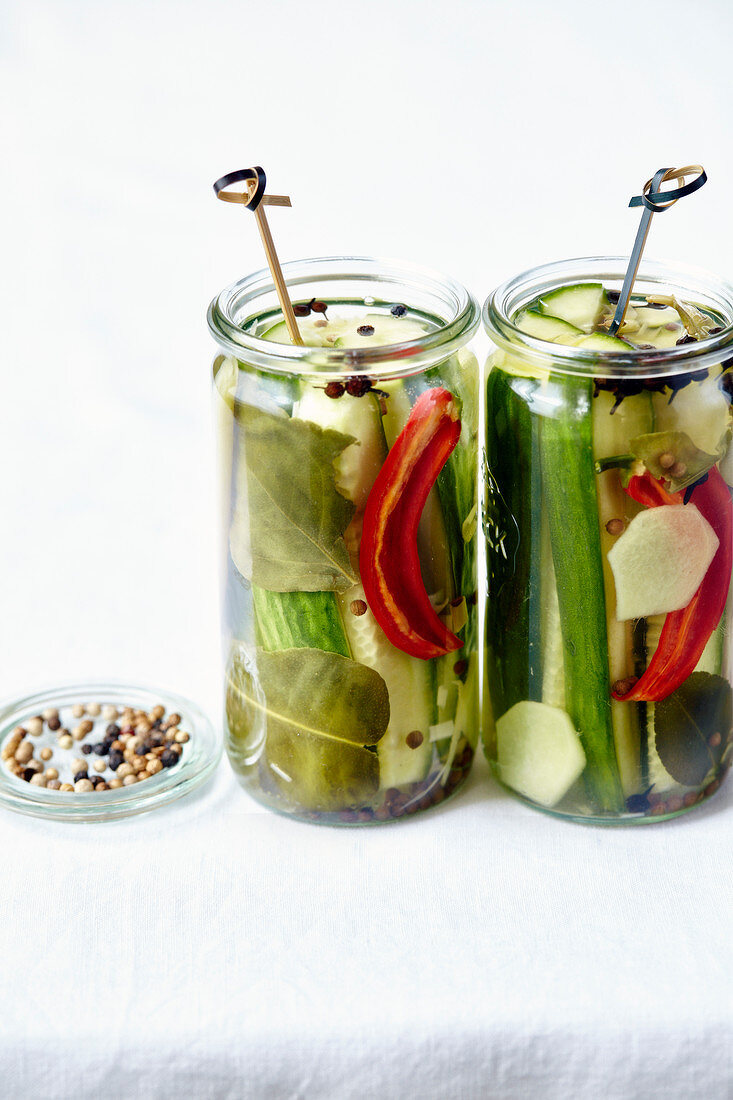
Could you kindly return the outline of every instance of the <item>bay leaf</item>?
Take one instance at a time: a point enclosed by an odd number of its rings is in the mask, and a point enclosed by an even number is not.
[[[372,748],[385,734],[389,721],[390,707],[386,683],[376,671],[342,655],[316,649],[300,648],[273,652],[258,650],[253,661],[236,657],[230,670],[227,697],[227,716],[230,735],[240,759],[251,759],[253,750],[260,756],[260,766],[266,768],[266,779],[296,810],[329,811],[365,804],[379,789],[379,760]]]
[[[698,786],[720,762],[730,739],[733,720],[731,688],[727,680],[719,676],[704,672],[693,672],[679,688],[665,699],[655,704],[654,719],[657,751],[664,767],[677,782],[689,786]]]
[[[230,550],[233,561],[242,575],[270,591],[343,591],[356,581],[343,537],[355,508],[336,488],[334,461],[355,439],[332,429],[323,429],[312,422],[274,415],[241,403],[236,410],[237,431],[234,511],[230,531]]]

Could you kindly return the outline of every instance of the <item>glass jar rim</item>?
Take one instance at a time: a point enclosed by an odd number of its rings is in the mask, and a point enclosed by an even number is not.
[[[480,323],[479,303],[461,283],[437,271],[407,262],[360,256],[331,256],[286,262],[281,266],[288,288],[317,283],[324,287],[319,296],[326,298],[328,282],[359,280],[383,286],[398,285],[432,297],[444,306],[448,316],[438,328],[404,342],[359,348],[326,348],[274,343],[244,330],[234,317],[237,308],[276,293],[269,268],[261,269],[229,285],[211,301],[207,315],[209,329],[216,342],[231,355],[255,367],[275,373],[318,374],[330,373],[335,377],[357,371],[376,373],[383,378],[392,374],[403,375],[421,371],[444,360],[465,345],[477,331]],[[250,319],[258,317],[255,308]]]
[[[627,376],[631,373],[647,376],[681,374],[719,364],[724,350],[733,344],[733,285],[701,268],[670,262],[642,260],[635,284],[674,286],[685,300],[705,299],[705,304],[724,313],[726,324],[721,332],[696,342],[663,349],[640,349],[631,347],[621,352],[582,348],[548,342],[529,335],[518,328],[512,320],[519,310],[543,294],[575,282],[593,281],[622,283],[629,257],[607,256],[569,258],[528,269],[503,283],[488,296],[482,308],[483,326],[491,340],[504,350],[517,352],[519,348],[523,357],[548,370],[548,360],[552,360],[552,370],[561,373],[606,377]]]

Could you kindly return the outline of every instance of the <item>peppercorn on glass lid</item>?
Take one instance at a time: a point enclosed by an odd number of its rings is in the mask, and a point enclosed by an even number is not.
[[[34,816],[69,821],[96,821],[111,820],[151,810],[190,793],[211,775],[221,756],[222,744],[207,716],[190,701],[173,693],[114,682],[89,682],[49,689],[0,704],[0,806]]]

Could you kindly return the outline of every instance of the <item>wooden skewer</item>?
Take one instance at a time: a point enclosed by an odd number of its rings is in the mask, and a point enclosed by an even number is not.
[[[286,207],[291,207],[291,199],[287,196],[275,195],[266,195],[264,191],[266,179],[264,171],[260,167],[231,173],[223,177],[213,185],[217,197],[223,201],[238,203],[253,211],[290,338],[295,345],[304,346],[304,342],[300,334],[282,270],[264,209],[264,205]],[[244,182],[247,191],[235,192],[225,189],[233,182]]]
[[[289,334],[294,344],[303,346],[304,342],[300,334],[297,323],[271,233],[265,212],[260,203],[255,210],[255,217],[267,258]]]

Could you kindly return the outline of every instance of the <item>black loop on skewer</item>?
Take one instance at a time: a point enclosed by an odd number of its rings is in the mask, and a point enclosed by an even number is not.
[[[644,206],[653,213],[662,212],[670,207],[680,198],[691,194],[700,189],[707,181],[706,173],[701,166],[690,166],[689,170],[682,169],[676,178],[683,180],[688,171],[698,171],[696,178],[672,191],[661,191],[653,190],[657,177],[662,173],[660,184],[674,169],[660,169],[653,179],[647,184],[642,195],[632,197],[629,203],[630,207]]]
[[[216,196],[227,201],[242,202],[244,206],[253,211],[258,207],[264,194],[266,185],[266,176],[264,170],[258,166],[232,172],[218,179],[213,185]],[[243,201],[239,196],[230,198],[224,191],[234,183],[256,181],[256,187],[254,193],[247,201]]]

